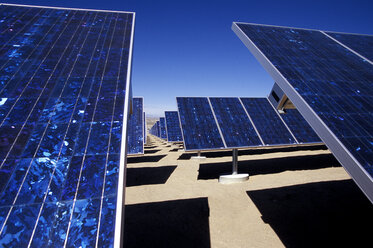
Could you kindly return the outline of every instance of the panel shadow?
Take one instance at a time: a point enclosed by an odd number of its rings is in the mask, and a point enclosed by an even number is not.
[[[131,168],[127,168],[127,172],[126,185],[127,187],[144,185],[157,184],[165,184],[168,179],[176,168],[176,166],[163,166],[161,167],[151,167]]]
[[[264,154],[282,152],[303,151],[323,150],[327,150],[327,147],[324,145],[313,145],[311,146],[300,146],[282,147],[278,147],[270,148],[272,147],[259,148],[255,148],[242,150],[238,150],[238,155],[253,155]],[[221,151],[207,151],[201,152],[201,156],[206,156],[204,157],[210,158],[223,157],[232,156],[232,150],[225,150]],[[197,153],[184,153],[179,156],[178,160],[188,160],[193,156],[197,156]]]
[[[128,248],[149,247],[156,247],[169,248],[179,247],[210,248],[209,215],[209,207],[207,198],[194,198],[192,199],[186,199],[169,201],[127,205],[126,204],[125,209],[124,247]]]
[[[251,176],[255,175],[268,174],[278,173],[291,170],[291,171],[300,170],[311,170],[331,167],[335,167],[340,166],[339,162],[336,160],[332,154],[321,154],[317,155],[298,156],[280,158],[266,159],[238,161],[238,173],[247,173]],[[232,162],[216,162],[212,163],[206,163],[200,164],[199,168],[199,172],[198,179],[217,179],[221,175],[227,174],[231,173],[232,169]]]
[[[252,191],[247,191],[248,196],[251,198],[261,213],[263,221],[271,226],[286,247],[363,247],[371,242],[371,230],[369,227],[373,220],[373,206],[352,180],[342,180],[340,181],[335,181],[314,183],[271,189]]]
[[[127,163],[138,163],[153,162],[157,162],[159,161],[166,156],[167,156],[165,153],[164,155],[159,155],[147,156],[129,157],[127,157]]]
[[[144,154],[153,154],[159,151],[162,151],[160,149],[156,149],[150,150],[146,149],[145,151],[144,149]]]
[[[151,145],[147,145],[143,147],[145,148],[143,149],[151,149],[156,148],[159,146]]]

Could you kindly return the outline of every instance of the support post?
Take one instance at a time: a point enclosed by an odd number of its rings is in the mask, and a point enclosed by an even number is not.
[[[232,175],[237,175],[238,171],[238,149],[233,149],[232,152]]]
[[[241,182],[247,181],[249,177],[249,174],[246,173],[242,174],[238,174],[238,149],[233,149],[232,152],[232,174],[228,175],[223,175],[219,177],[219,183],[226,184],[236,183]]]
[[[197,153],[197,156],[193,156],[190,158],[195,159],[203,160],[207,158],[205,156],[201,156],[201,152],[200,149]]]

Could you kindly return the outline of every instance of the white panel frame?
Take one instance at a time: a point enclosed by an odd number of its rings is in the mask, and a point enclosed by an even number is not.
[[[132,64],[133,54],[133,46],[134,38],[135,22],[136,14],[133,12],[124,12],[127,13],[132,13],[133,17],[132,22],[132,26],[130,42],[127,70],[126,87],[123,119],[122,135],[120,153],[120,161],[118,173],[117,199],[116,204],[115,228],[114,233],[114,248],[122,248],[124,243],[123,241],[124,237],[123,233],[124,225],[124,216],[125,212],[124,208],[125,200],[126,173],[127,155],[127,130],[128,126],[127,123],[129,116],[129,109],[131,89]]]

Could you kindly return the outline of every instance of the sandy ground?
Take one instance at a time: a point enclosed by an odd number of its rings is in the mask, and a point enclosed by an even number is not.
[[[243,183],[224,185],[218,182],[219,175],[231,173],[231,152],[217,152],[202,154],[208,157],[204,160],[195,160],[176,146],[171,146],[151,136],[144,156],[128,158],[125,218],[125,247],[310,247],[359,247],[369,243],[372,237],[369,226],[373,220],[372,205],[326,148],[322,146],[312,147],[239,151],[239,173],[250,173],[249,181]]]

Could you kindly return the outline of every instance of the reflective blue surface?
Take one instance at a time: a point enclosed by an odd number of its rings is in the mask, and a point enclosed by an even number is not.
[[[180,121],[184,138],[184,149],[189,150],[212,149],[220,149],[225,147],[219,132],[218,128],[208,101],[206,97],[177,97],[178,111],[180,115]]]
[[[219,125],[223,136],[226,143],[227,147],[243,147],[258,146],[262,145],[262,144],[241,103],[238,98],[219,98],[209,97],[210,101]]]
[[[349,152],[346,156],[353,156],[362,166],[367,173],[373,177],[373,90],[371,86],[373,81],[373,66],[366,61],[345,48],[319,31],[244,24],[238,24],[239,28],[254,42],[258,49],[263,53],[317,115]],[[360,42],[363,38],[357,42],[349,36],[335,37],[368,58],[372,56],[372,46]],[[366,54],[364,49],[368,49]]]
[[[132,113],[129,118],[128,123],[128,139],[128,154],[143,154],[144,152],[144,132],[143,134],[144,125],[143,102],[143,98],[133,98],[132,101]]]
[[[159,124],[160,134],[160,138],[165,139],[167,139],[166,127],[165,118],[166,117],[160,117]]]
[[[296,142],[272,106],[269,102],[267,98],[240,98],[246,110],[250,116],[260,135],[263,141],[267,145],[273,145],[292,144],[296,143]]]
[[[160,137],[160,122],[158,121],[157,120],[155,124],[156,128],[156,136],[159,137]]]
[[[155,136],[160,137],[159,134],[159,121],[156,121],[149,131],[149,133]]]
[[[0,247],[64,247],[80,247],[113,246],[120,151],[124,109],[127,72],[133,18],[133,14],[109,12],[85,11],[9,6],[3,4],[0,8],[0,197]]]
[[[144,140],[144,144],[146,143],[147,137],[147,133],[146,118],[146,114],[144,111],[143,116],[144,123],[143,121],[144,124],[143,126]]]
[[[149,133],[155,136],[157,136],[157,129],[156,131],[157,127],[156,123],[154,123],[152,127],[149,129]]]
[[[170,142],[178,142],[183,141],[182,135],[180,127],[180,123],[178,113],[177,111],[165,111],[165,116],[167,131],[167,141]]]
[[[315,132],[314,131],[302,116],[297,109],[287,109],[286,108],[285,113],[280,114],[281,117],[285,122],[299,143],[305,143],[322,142]]]
[[[350,34],[340,33],[326,32],[326,33],[356,52],[363,56],[371,61],[373,61],[373,36],[369,35],[364,35]]]

